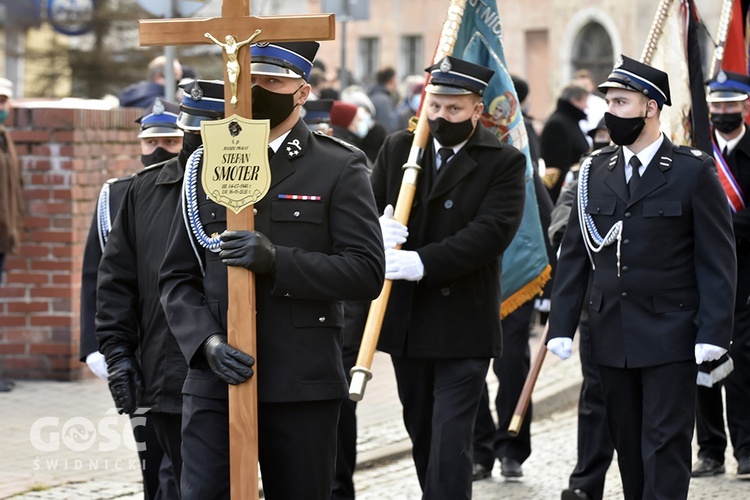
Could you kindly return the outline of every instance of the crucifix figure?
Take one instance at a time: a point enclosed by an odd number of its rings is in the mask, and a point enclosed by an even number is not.
[[[221,42],[208,32],[203,35],[212,41],[223,49],[226,55],[227,61],[226,65],[227,79],[230,85],[232,96],[230,102],[236,109],[237,101],[237,83],[241,68],[238,58],[238,52],[241,47],[250,43],[261,33],[261,29],[257,29],[252,36],[245,40],[238,43],[232,35],[226,35],[225,42]]]
[[[204,35],[211,33],[227,41],[223,44],[228,83],[225,87],[226,116],[236,113],[240,117],[252,117],[251,98],[250,51],[239,51],[240,47],[250,41],[277,41],[330,40],[334,38],[334,15],[309,15],[259,18],[250,15],[250,0],[223,0],[222,16],[217,18],[193,19],[140,20],[141,46],[188,45],[217,43]],[[229,386],[228,394],[229,422],[228,426],[229,470],[232,499],[258,499],[258,376],[263,377],[263,369],[257,370],[264,362],[262,357],[255,366],[256,374],[244,383]],[[226,323],[227,345],[257,357],[256,343],[255,284],[254,274],[241,267],[229,266],[224,270],[228,286],[226,302]],[[227,209],[226,228],[231,231],[251,231],[255,228],[252,206],[237,213]]]

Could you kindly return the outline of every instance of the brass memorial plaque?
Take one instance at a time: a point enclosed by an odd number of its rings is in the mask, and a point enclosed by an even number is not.
[[[201,130],[204,150],[203,165],[201,181],[206,194],[214,201],[238,214],[246,207],[255,203],[263,198],[270,187],[271,175],[267,152],[268,148],[270,125],[268,120],[252,120],[233,115],[222,120],[201,122]]]

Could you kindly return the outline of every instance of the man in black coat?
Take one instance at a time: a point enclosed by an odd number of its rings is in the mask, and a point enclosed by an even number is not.
[[[478,122],[484,108],[481,97],[494,71],[450,56],[429,69],[432,75],[427,90],[428,99],[423,108],[430,130],[420,179],[407,228],[389,217],[396,202],[402,179],[402,166],[406,162],[414,135],[406,130],[388,136],[373,168],[372,183],[379,209],[385,212],[381,220],[386,251],[386,278],[394,281],[378,347],[392,356],[406,428],[413,442],[413,456],[424,499],[471,497],[473,426],[490,359],[501,354],[500,299],[501,257],[520,224],[524,200],[525,157],[517,149],[504,145]],[[401,251],[392,248],[398,243],[404,243]]]
[[[172,463],[171,474],[175,484],[180,485],[182,388],[187,372],[187,365],[169,328],[160,301],[158,290],[159,267],[164,255],[169,229],[175,209],[179,204],[183,173],[188,157],[197,146],[200,137],[198,120],[223,118],[223,83],[199,81],[187,85],[176,124],[186,132],[184,143],[177,157],[152,164],[133,177],[110,233],[99,268],[97,292],[96,333],[101,352],[105,355],[109,369],[110,390],[120,411],[131,413],[137,408],[143,409],[153,426],[161,447]],[[212,96],[213,116],[205,109],[197,115],[191,90],[200,87],[205,102]],[[154,138],[168,132],[156,123],[143,132]]]
[[[605,92],[609,108],[605,121],[614,145],[597,151],[581,165],[578,203],[574,205],[563,241],[552,296],[548,349],[563,359],[569,356],[590,276],[592,280],[588,309],[592,356],[599,366],[609,428],[617,451],[625,499],[686,498],[690,479],[691,443],[694,419],[697,363],[719,358],[729,346],[735,292],[736,266],[730,214],[711,158],[701,151],[674,145],[658,130],[661,106],[671,104],[667,73],[623,56],[600,89]]]
[[[99,266],[116,217],[135,175],[107,181],[101,190],[84,250],[82,270],[80,360],[86,363],[94,374],[106,381],[108,377],[108,368],[106,358],[100,351],[95,329],[97,290],[97,278],[99,274]],[[136,441],[139,445],[139,455],[144,481],[144,496],[149,499],[177,497],[178,480],[173,477],[173,466],[169,454],[165,454],[156,432],[153,419],[145,410],[137,411],[134,397],[131,404],[123,405],[121,398],[115,398],[116,405],[121,411],[130,415]],[[179,109],[177,105],[157,99],[154,103],[137,121],[140,125],[141,164],[147,168],[157,168],[178,154],[182,146],[183,132],[175,125]],[[162,402],[150,398],[141,406],[148,407],[155,406],[157,411],[163,409]]]
[[[254,205],[256,231],[226,231],[226,209],[206,196],[199,185],[186,190],[185,211],[178,210],[173,220],[159,285],[168,322],[190,367],[183,391],[183,469],[181,487],[183,499],[229,499],[229,457],[228,384],[244,383],[253,374],[254,356],[258,356],[258,416],[259,458],[265,499],[329,499],[333,481],[339,408],[348,391],[341,355],[344,300],[373,300],[381,290],[384,272],[383,245],[363,152],[330,137],[312,133],[300,118],[300,110],[311,90],[307,81],[319,44],[312,41],[251,45],[253,118],[270,120],[271,186],[265,197]],[[227,265],[242,266],[256,274],[257,353],[244,353],[227,344]],[[200,176],[200,164],[185,171],[189,186]]]
[[[747,194],[750,190],[750,134],[744,121],[750,111],[748,96],[750,92],[750,76],[722,71],[709,82],[709,93],[707,97],[713,127],[714,153],[720,172],[729,183],[722,182],[731,206],[737,254],[737,286],[732,343],[728,353],[734,364],[734,370],[721,383],[708,387],[699,384],[697,391],[696,425],[699,461],[695,465],[692,472],[693,477],[711,476],[725,471],[724,462],[727,439],[724,427],[724,406],[722,400],[722,384],[726,392],[727,423],[735,457],[738,461],[737,478],[750,479],[750,374],[750,308],[747,303],[750,292],[750,208],[746,207]]]
[[[557,108],[545,123],[540,140],[540,154],[545,163],[545,174],[543,179],[550,193],[553,203],[557,200],[561,188],[567,173],[571,166],[578,163],[581,157],[589,151],[589,146],[586,137],[579,127],[579,121],[586,118],[585,108],[589,92],[584,88],[575,84],[570,84],[563,89],[557,102]]]

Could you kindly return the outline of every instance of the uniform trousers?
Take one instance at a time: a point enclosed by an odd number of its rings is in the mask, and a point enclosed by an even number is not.
[[[691,445],[694,420],[697,367],[693,360],[641,368],[617,368],[599,365],[602,385],[606,405],[608,426],[617,452],[625,500],[678,500],[687,498],[691,468]]]
[[[608,430],[605,404],[598,366],[593,359],[588,321],[588,311],[583,310],[578,328],[579,338],[579,349],[583,378],[578,407],[578,430],[577,463],[569,479],[569,489],[579,489],[587,493],[592,500],[602,500],[606,475],[614,454],[614,446]]]
[[[331,494],[336,454],[336,431],[341,399],[315,401],[282,403],[258,403],[259,461],[264,493],[266,500],[284,500],[297,499],[328,500]],[[181,495],[183,500],[217,500],[230,499],[228,405],[226,399],[214,399],[185,394],[183,398]]]
[[[474,462],[482,465],[491,470],[494,464],[495,458],[500,459],[507,457],[522,463],[528,458],[531,452],[530,424],[533,417],[533,407],[530,402],[521,427],[517,436],[510,436],[508,428],[530,367],[529,331],[531,319],[534,313],[534,304],[532,300],[502,319],[503,343],[503,351],[502,356],[493,360],[493,370],[499,381],[499,385],[495,401],[498,425],[495,426],[489,407],[489,395],[485,384],[478,410],[474,436]]]
[[[169,486],[167,470],[163,465],[169,460],[164,460],[165,455],[155,434],[153,423],[147,414],[133,414],[129,416],[135,442],[138,448],[138,454],[143,480],[144,500],[161,500],[166,498],[165,493]]]
[[[169,499],[180,499],[179,491],[180,477],[182,467],[181,450],[181,414],[163,413],[147,413],[147,415],[153,426],[153,431],[163,455],[159,469],[160,483],[160,489],[162,493],[162,498]]]
[[[470,499],[472,494],[472,447],[474,427],[478,405],[489,365],[490,358],[409,358],[392,356],[399,397],[402,403],[405,426],[413,445],[412,453],[424,500],[444,499],[449,500]]]
[[[697,386],[696,431],[699,448],[698,456],[702,458],[711,458],[723,463],[727,444],[727,439],[724,426],[724,406],[722,400],[722,385],[725,389],[727,424],[732,444],[734,457],[738,459],[750,457],[750,381],[750,308],[747,303],[750,284],[743,282],[741,277],[750,275],[750,259],[738,255],[738,295],[736,300],[732,341],[729,352],[734,364],[734,369],[721,383],[711,388]]]

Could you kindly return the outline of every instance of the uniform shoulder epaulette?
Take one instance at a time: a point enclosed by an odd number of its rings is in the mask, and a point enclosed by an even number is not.
[[[112,185],[123,182],[127,182],[132,181],[136,174],[131,174],[121,177],[113,178],[109,179],[104,183],[111,185]]]
[[[361,150],[356,146],[339,138],[322,133],[318,131],[314,131],[313,134],[317,135],[316,136],[330,140],[346,148],[351,151],[356,152],[361,152]]]
[[[603,154],[607,154],[615,152],[618,148],[618,146],[613,145],[609,145],[591,152],[589,156],[595,157]]]
[[[705,152],[696,148],[688,146],[678,145],[674,145],[674,151],[679,154],[698,159],[702,161],[711,157]]]
[[[147,172],[159,169],[165,166],[169,162],[178,158],[174,157],[160,162],[149,165],[145,167],[139,171],[134,174],[133,173],[133,177],[138,176]]]

